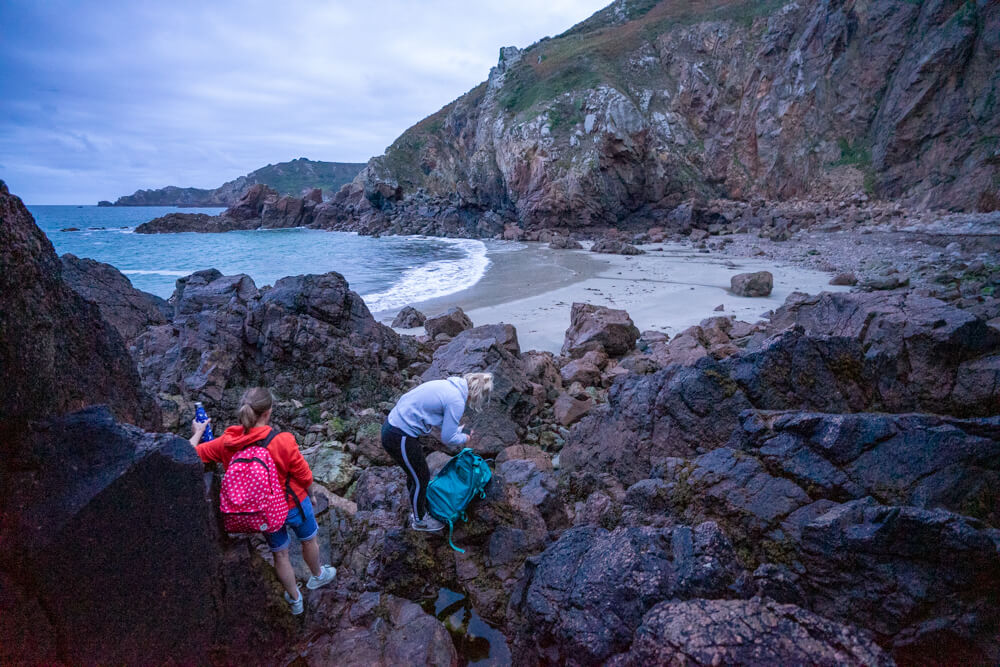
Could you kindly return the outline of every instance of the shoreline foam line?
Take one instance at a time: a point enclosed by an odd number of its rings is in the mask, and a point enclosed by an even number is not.
[[[459,248],[465,252],[465,257],[453,260],[440,260],[406,270],[399,280],[383,291],[361,296],[372,313],[403,308],[409,304],[449,295],[469,288],[481,280],[490,264],[485,244],[479,240],[469,239],[434,239]]]

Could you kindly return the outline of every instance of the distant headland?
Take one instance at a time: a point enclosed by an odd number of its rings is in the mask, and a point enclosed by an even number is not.
[[[352,181],[366,164],[360,163],[347,163],[314,161],[303,157],[286,162],[266,166],[227,182],[215,189],[169,186],[152,190],[138,190],[133,194],[120,197],[114,202],[104,200],[98,202],[98,206],[171,206],[194,207],[228,207],[236,203],[253,185],[262,184],[276,190],[279,194],[299,196],[303,191],[318,188],[327,193],[334,193],[343,185]]]

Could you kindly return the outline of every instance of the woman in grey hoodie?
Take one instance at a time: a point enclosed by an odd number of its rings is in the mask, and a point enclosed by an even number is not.
[[[466,444],[471,434],[464,434],[460,422],[467,405],[478,411],[488,400],[494,384],[491,373],[469,373],[462,376],[425,382],[403,395],[389,414],[382,430],[382,446],[407,475],[407,485],[412,508],[411,527],[422,531],[437,531],[443,529],[443,524],[426,512],[426,489],[430,477],[420,438],[430,433],[433,427],[441,427],[441,439],[446,445],[461,446]]]

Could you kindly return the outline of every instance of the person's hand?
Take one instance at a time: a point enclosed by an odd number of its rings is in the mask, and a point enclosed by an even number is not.
[[[195,420],[192,421],[192,429],[193,433],[189,441],[194,447],[198,444],[207,427],[210,424],[211,420],[210,418],[202,422]]]

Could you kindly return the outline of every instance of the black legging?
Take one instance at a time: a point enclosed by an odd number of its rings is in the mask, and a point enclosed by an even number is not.
[[[426,509],[426,491],[430,476],[420,439],[409,436],[399,429],[386,422],[383,426],[381,434],[382,445],[396,463],[403,469],[407,476],[407,487],[409,491],[409,497],[414,515],[419,520],[423,519]]]

